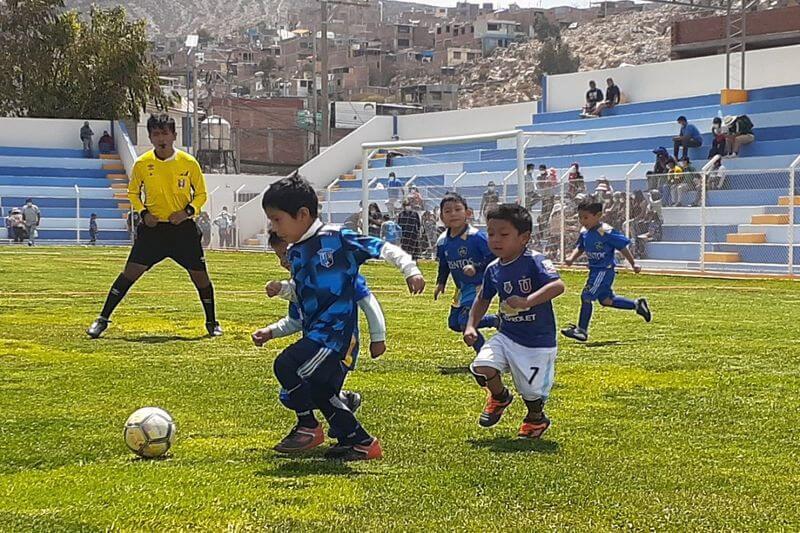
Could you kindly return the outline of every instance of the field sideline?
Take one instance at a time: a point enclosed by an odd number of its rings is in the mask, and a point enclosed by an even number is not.
[[[588,346],[562,341],[548,414],[554,423],[541,443],[514,440],[525,407],[517,401],[497,427],[487,430],[476,424],[485,397],[465,369],[473,354],[446,326],[449,298],[433,302],[434,263],[423,265],[428,287],[423,297],[409,297],[399,273],[384,264],[370,264],[362,269],[387,314],[389,352],[375,362],[363,350],[358,371],[351,375],[346,386],[363,394],[362,422],[383,441],[384,461],[344,465],[323,461],[321,451],[296,460],[279,457],[270,449],[290,428],[294,417],[279,405],[271,361],[287,339],[258,350],[248,339],[251,331],[286,314],[285,302],[268,301],[261,290],[266,280],[286,277],[272,254],[209,253],[224,338],[204,339],[202,309],[187,275],[171,262],[160,265],[131,290],[102,340],[90,341],[85,334],[128,252],[122,248],[4,248],[0,249],[0,531],[204,530],[357,531],[412,530],[526,531],[559,529],[800,530],[800,335],[800,285],[787,281],[735,280],[619,275],[616,291],[625,296],[647,296],[656,318],[648,325],[633,313],[597,309]],[[178,425],[178,439],[167,460],[139,461],[123,446],[122,426],[129,413],[148,404],[170,410]],[[576,320],[584,273],[565,272],[568,291],[556,304],[560,326]]]

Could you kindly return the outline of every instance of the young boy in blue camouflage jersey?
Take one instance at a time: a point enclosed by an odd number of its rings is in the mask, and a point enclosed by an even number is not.
[[[486,266],[496,258],[489,248],[486,234],[468,224],[467,220],[472,214],[464,198],[456,193],[449,191],[440,202],[440,216],[447,229],[439,237],[436,247],[436,255],[438,262],[437,286],[434,295],[434,299],[444,292],[448,277],[452,276],[456,289],[448,321],[448,327],[453,331],[462,333],[465,329],[470,310],[483,280],[483,274]],[[485,315],[480,322],[477,328],[498,327],[498,317],[494,315]],[[479,332],[478,337],[473,346],[476,352],[480,351],[485,339]]]
[[[635,301],[615,295],[613,291],[613,285],[616,273],[615,251],[619,251],[630,264],[634,272],[638,274],[641,270],[629,249],[630,241],[627,237],[607,224],[601,222],[603,211],[602,203],[590,200],[578,204],[579,220],[582,227],[575,249],[565,260],[566,266],[570,266],[585,252],[589,262],[589,277],[581,295],[582,301],[578,326],[572,324],[560,332],[565,336],[585,343],[588,339],[588,330],[593,310],[593,303],[596,299],[605,307],[627,310],[633,310],[647,322],[652,321],[652,315],[646,298],[640,298]]]
[[[318,198],[310,183],[296,175],[274,182],[263,195],[262,205],[274,231],[290,245],[287,253],[304,337],[280,353],[274,363],[275,375],[294,405],[313,404],[323,414],[338,442],[325,453],[327,458],[347,461],[377,459],[382,457],[380,442],[365,430],[338,395],[346,371],[343,362],[349,350],[357,322],[356,281],[359,266],[371,258],[382,258],[392,263],[402,271],[412,294],[420,294],[424,289],[425,282],[413,260],[399,248],[376,238],[324,226],[318,218]]]

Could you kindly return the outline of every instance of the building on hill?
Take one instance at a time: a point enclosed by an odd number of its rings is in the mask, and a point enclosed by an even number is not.
[[[400,88],[400,99],[402,104],[409,104],[422,106],[423,112],[431,112],[453,110],[458,108],[458,96],[459,86],[454,84],[431,84],[429,85],[420,85],[404,87]]]
[[[496,47],[507,48],[512,42],[529,39],[532,28],[527,30],[518,22],[514,20],[505,20],[488,17],[486,18],[479,18],[475,23],[475,38],[480,41],[482,50],[485,55],[490,54]]]

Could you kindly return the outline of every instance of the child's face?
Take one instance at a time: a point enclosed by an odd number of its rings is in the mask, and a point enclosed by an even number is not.
[[[502,260],[510,260],[520,255],[525,249],[530,239],[530,232],[519,233],[516,227],[510,222],[506,220],[490,219],[487,226],[487,231],[489,239],[489,246],[491,251]]]
[[[287,212],[276,208],[268,207],[265,211],[267,216],[271,223],[273,231],[277,233],[279,237],[288,243],[296,243],[308,230],[314,222],[307,207],[302,207],[294,217]]]
[[[596,214],[586,211],[581,210],[578,214],[579,216],[579,221],[582,226],[587,229],[591,229],[599,224],[602,217],[602,211]]]
[[[158,128],[152,130],[149,134],[150,141],[155,148],[160,151],[165,151],[173,148],[173,145],[176,139],[176,133],[167,128]]]
[[[291,271],[291,266],[287,259],[288,244],[282,241],[271,246],[279,259],[281,266],[288,271]]]
[[[441,219],[447,228],[456,230],[463,228],[469,215],[469,210],[465,208],[461,202],[453,201],[449,201],[445,203],[441,212]]]

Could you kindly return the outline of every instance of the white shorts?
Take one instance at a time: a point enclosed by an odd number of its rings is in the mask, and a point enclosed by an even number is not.
[[[541,399],[546,400],[552,387],[554,379],[554,370],[557,353],[557,347],[537,348],[526,347],[515,342],[502,333],[498,333],[486,342],[474,360],[470,367],[473,372],[476,367],[490,367],[502,373],[510,372],[516,389],[524,400],[531,401]]]

